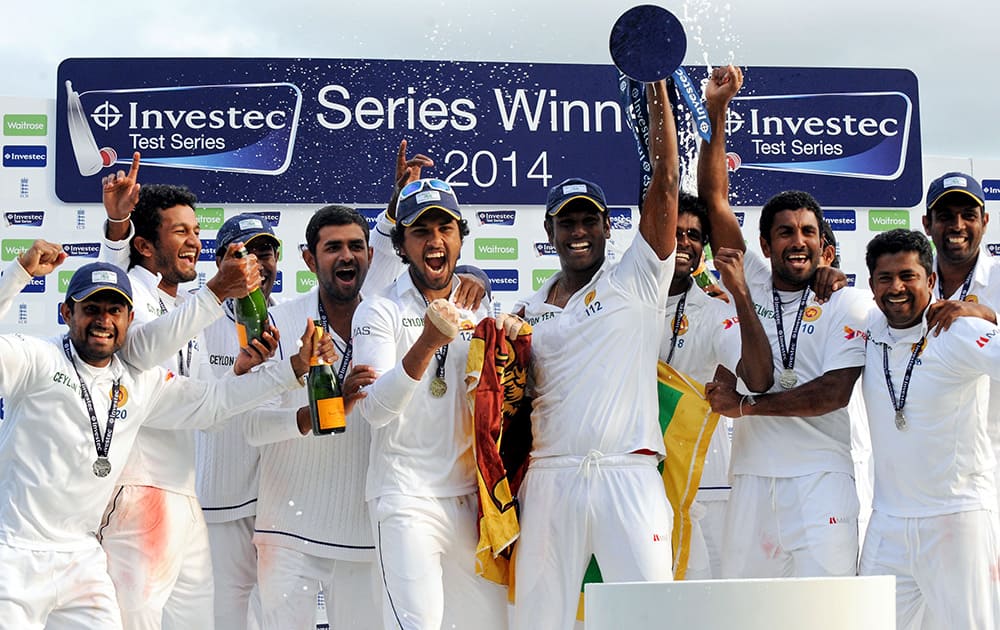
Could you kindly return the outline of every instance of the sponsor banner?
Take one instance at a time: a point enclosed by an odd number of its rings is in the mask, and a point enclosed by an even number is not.
[[[33,239],[2,239],[0,242],[0,260],[5,261],[11,261],[24,252],[31,248],[34,241]]]
[[[226,203],[382,203],[391,185],[391,169],[400,137],[437,162],[433,174],[453,184],[463,204],[542,204],[550,185],[573,175],[600,182],[611,204],[634,204],[638,167],[632,132],[618,94],[617,70],[608,65],[321,59],[163,59],[67,59],[58,69],[56,116],[56,193],[65,202],[99,202],[101,176],[127,164],[133,151],[142,151],[144,164],[162,169],[154,179],[189,185],[203,199]],[[734,192],[746,205],[761,205],[774,191],[806,189],[827,205],[856,205],[889,198],[887,205],[916,205],[922,196],[916,77],[906,70],[753,67],[728,119]],[[695,84],[705,79],[705,68],[687,68]]]
[[[224,213],[224,209],[220,207],[206,208],[199,207],[195,209],[196,218],[199,224],[200,230],[217,230],[221,227],[225,220]]]
[[[631,230],[633,226],[632,219],[632,210],[628,208],[609,208],[609,219],[611,228],[619,230]]]
[[[38,146],[18,145],[5,145],[3,148],[3,166],[10,168],[28,167],[35,168],[41,168],[47,166],[47,147],[43,145]]]
[[[534,269],[532,272],[532,291],[536,291],[552,276],[560,270],[557,269]]]
[[[379,216],[383,210],[375,208],[362,208],[357,211],[367,220],[369,226],[369,230],[374,230],[376,227],[378,215]]]
[[[21,291],[21,293],[44,293],[46,284],[44,275],[37,277],[33,277]]]
[[[44,114],[4,114],[3,119],[3,136],[46,136],[48,132],[48,116]]]
[[[853,210],[823,210],[823,216],[833,231],[856,231],[857,227],[856,212]]]
[[[741,228],[744,226],[745,217],[746,213],[739,211],[741,212],[734,211],[734,213],[737,219],[738,223]]]
[[[489,278],[491,283],[491,288],[493,292],[511,291],[519,291],[519,273],[517,269],[484,269],[484,271]]]
[[[98,258],[100,253],[101,243],[97,242],[89,243],[66,243],[62,245],[64,251],[70,256],[75,257]]]
[[[474,241],[474,258],[477,260],[518,260],[518,240],[515,238],[476,238]]]
[[[272,287],[272,294],[277,293],[282,293],[283,289],[283,276],[282,271],[278,270],[275,277],[275,280]]]
[[[309,271],[300,270],[296,272],[296,293],[306,293],[316,286],[318,282],[316,275]]]
[[[69,284],[72,277],[75,272],[74,270],[59,270],[57,278],[58,283],[57,285],[59,294],[64,296],[68,288]]]
[[[216,243],[216,239],[212,239],[200,239],[202,247],[198,259],[201,262],[215,262]]]
[[[987,249],[992,256],[1000,256],[1000,243],[987,243]]]
[[[869,222],[868,229],[873,232],[888,231],[894,229],[910,229],[910,216],[909,211],[903,210],[870,210],[868,214]]]
[[[1000,179],[983,179],[982,184],[985,201],[996,201],[1000,200]]]
[[[514,210],[497,210],[493,211],[481,211],[476,213],[480,224],[484,226],[488,225],[495,226],[513,226],[515,222],[515,218],[516,214]]]
[[[11,211],[9,212],[4,212],[4,223],[8,226],[26,226],[37,227],[42,226],[44,219],[44,211]]]
[[[851,287],[856,286],[857,275],[853,273],[849,273],[844,275],[846,275],[847,285]]]
[[[281,213],[277,211],[260,211],[255,213],[264,217],[273,228],[279,227],[280,223]]]
[[[556,249],[551,243],[545,242],[534,242],[534,249],[536,256],[553,256],[557,255]]]

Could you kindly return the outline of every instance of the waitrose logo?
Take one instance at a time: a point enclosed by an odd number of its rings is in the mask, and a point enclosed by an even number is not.
[[[62,295],[67,291],[70,281],[75,271],[71,270],[59,270],[57,278],[57,282],[58,292]]]
[[[224,208],[196,208],[195,212],[199,225],[202,230],[218,230],[224,222]]]
[[[308,292],[317,285],[317,279],[315,274],[309,271],[300,271],[302,270],[296,272],[296,293],[306,293]]]
[[[4,261],[9,261],[13,260],[22,253],[30,249],[34,241],[33,239],[3,239],[0,243],[0,258]]]
[[[516,260],[518,257],[518,242],[516,238],[476,238],[474,244],[474,255],[476,260]]]
[[[43,136],[47,135],[47,116],[43,114],[5,114],[3,117],[3,136]]]
[[[910,216],[908,211],[902,210],[872,210],[868,212],[869,226],[869,231],[888,231],[894,229],[910,229]]]
[[[541,288],[542,285],[558,271],[557,269],[536,269],[532,271],[532,288],[536,291]]]

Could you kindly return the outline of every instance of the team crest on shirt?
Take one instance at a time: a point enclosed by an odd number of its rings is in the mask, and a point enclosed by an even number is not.
[[[467,319],[463,319],[459,324],[459,330],[466,331],[475,329],[475,324],[471,320]]]
[[[584,302],[585,306],[589,306],[596,296],[596,290],[591,290],[586,294],[584,298]]]
[[[819,306],[813,305],[806,308],[803,314],[803,321],[808,322],[812,322],[817,320],[821,316],[822,310]]]
[[[978,303],[979,303],[979,301],[978,297],[974,294],[969,294],[971,295],[967,295],[964,299],[965,302]]]
[[[676,330],[678,335],[682,335],[686,333],[689,327],[689,323],[687,315],[683,314],[681,317],[680,327]],[[676,324],[676,317],[671,319],[671,330]]]

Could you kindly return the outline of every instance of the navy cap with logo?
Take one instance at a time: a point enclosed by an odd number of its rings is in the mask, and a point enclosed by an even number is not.
[[[549,216],[554,216],[570,204],[579,200],[589,202],[600,212],[607,213],[607,203],[602,188],[595,183],[579,178],[570,178],[552,187],[549,191],[546,206],[546,211]]]
[[[74,274],[69,283],[66,294],[66,298],[78,302],[83,301],[101,291],[113,291],[125,297],[129,305],[132,306],[132,291],[130,282],[125,271],[114,265],[103,262],[95,262],[80,267]]]
[[[461,211],[455,194],[450,184],[438,179],[421,179],[411,182],[403,187],[397,200],[396,215],[397,222],[405,227],[411,226],[424,212],[434,209],[440,210],[450,215],[458,221],[462,220]]]
[[[242,242],[247,246],[251,240],[261,237],[272,242],[276,249],[280,244],[269,222],[262,215],[250,213],[244,213],[232,217],[225,221],[218,231],[216,239],[216,257],[222,257],[231,243]]]
[[[944,196],[953,193],[963,194],[971,198],[981,207],[985,207],[984,194],[980,183],[970,175],[960,172],[948,172],[931,182],[926,195],[926,206],[929,211]]]

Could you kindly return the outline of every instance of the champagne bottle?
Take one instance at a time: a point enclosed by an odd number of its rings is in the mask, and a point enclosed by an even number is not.
[[[308,392],[312,431],[316,435],[323,435],[331,433],[343,433],[346,428],[345,409],[340,385],[331,365],[327,364],[320,356],[313,356],[310,360],[310,365],[306,385]],[[320,321],[315,321],[315,339],[317,344],[322,337],[324,330]]]
[[[237,333],[241,347],[248,347],[251,341],[260,340],[268,324],[267,302],[261,289],[259,287],[244,297],[235,299],[235,316]],[[233,254],[237,258],[242,258],[249,255],[245,247],[241,248]]]
[[[729,302],[728,296],[718,285],[715,278],[712,273],[708,268],[704,256],[697,269],[691,274],[697,284],[705,293],[714,298],[718,298],[724,301]]]

